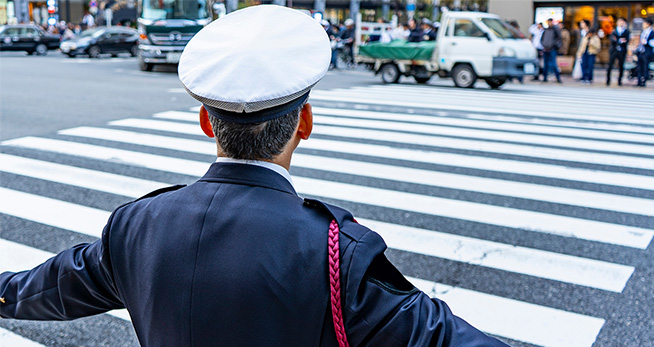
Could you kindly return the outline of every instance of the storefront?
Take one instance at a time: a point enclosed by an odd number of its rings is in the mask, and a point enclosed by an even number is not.
[[[615,28],[617,19],[621,17],[626,18],[632,33],[632,38],[630,42],[630,53],[637,45],[638,36],[642,29],[642,23],[644,18],[650,17],[654,18],[654,1],[562,1],[534,1],[533,5],[535,13],[544,9],[558,10],[562,10],[563,16],[562,20],[566,29],[571,32],[571,45],[569,51],[571,55],[575,53],[579,43],[579,27],[578,23],[583,20],[588,20],[591,24],[591,26],[597,29],[602,43],[602,49],[597,58],[599,63],[604,64],[608,62],[610,42],[608,36]]]

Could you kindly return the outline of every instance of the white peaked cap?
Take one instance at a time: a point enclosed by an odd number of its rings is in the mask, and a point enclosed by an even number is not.
[[[272,119],[283,115],[298,107],[307,99],[309,91],[325,74],[330,64],[331,48],[328,36],[318,21],[299,11],[275,5],[261,5],[238,10],[213,22],[201,30],[192,38],[183,51],[178,68],[179,78],[190,95],[202,103],[211,115],[227,121],[239,123],[254,123]]]

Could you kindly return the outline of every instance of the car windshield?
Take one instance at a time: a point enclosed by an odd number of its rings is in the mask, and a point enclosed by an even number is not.
[[[521,37],[507,24],[496,18],[483,18],[479,19],[500,39],[520,39]]]
[[[188,19],[192,20],[203,19],[209,17],[206,0],[142,0],[142,18],[153,20],[170,19]]]
[[[98,37],[104,33],[104,29],[98,28],[92,28],[94,29],[89,29],[82,32],[80,36],[81,37]]]

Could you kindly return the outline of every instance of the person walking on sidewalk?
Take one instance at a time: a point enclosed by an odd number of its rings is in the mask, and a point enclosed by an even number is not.
[[[543,32],[541,38],[541,44],[543,48],[543,58],[544,62],[543,77],[543,82],[547,82],[549,70],[552,69],[556,77],[558,83],[561,83],[561,80],[556,59],[557,54],[562,42],[560,33],[557,27],[553,23],[553,19],[549,18],[547,21],[548,27]]]
[[[561,35],[561,45],[558,51],[559,54],[563,56],[568,55],[569,50],[571,42],[571,35],[569,30],[565,28],[564,24],[565,23],[561,22],[558,25],[559,31]]]
[[[654,55],[654,31],[652,28],[653,20],[650,18],[646,18],[643,23],[643,30],[640,37],[638,46],[636,50],[638,59],[638,63],[637,67],[638,73],[638,82],[637,86],[642,87],[646,87],[646,82],[649,76],[649,63]]]
[[[543,47],[541,41],[542,35],[544,31],[542,23],[538,23],[531,26],[530,25],[529,32],[532,36],[531,40],[538,53],[539,64],[537,74],[533,78],[533,80],[539,80],[539,76],[543,73],[542,65],[540,61],[543,57]]]
[[[591,28],[582,40],[577,53],[577,58],[581,58],[582,76],[581,82],[584,84],[590,84],[593,80],[593,73],[596,56],[599,52],[601,48],[601,43],[595,29]]]
[[[617,60],[619,73],[618,81],[618,85],[622,86],[622,81],[624,70],[624,64],[627,51],[627,44],[630,36],[630,32],[627,28],[626,18],[620,17],[617,21],[617,26],[611,34],[609,38],[611,43],[610,50],[610,55],[608,64],[606,85],[609,86],[611,83],[611,71],[616,60]]]

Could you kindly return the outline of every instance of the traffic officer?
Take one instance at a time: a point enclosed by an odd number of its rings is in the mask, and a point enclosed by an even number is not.
[[[410,284],[384,256],[386,245],[379,235],[356,222],[348,211],[316,200],[302,199],[296,194],[289,171],[292,154],[300,141],[308,139],[312,129],[312,112],[307,100],[310,89],[326,74],[330,59],[329,39],[319,23],[304,13],[283,7],[264,5],[238,10],[208,25],[189,42],[179,64],[179,78],[189,94],[203,104],[199,112],[201,129],[210,137],[216,137],[218,158],[195,184],[160,189],[114,210],[98,242],[74,246],[29,271],[0,274],[0,315],[4,318],[50,320],[69,320],[125,307],[129,312],[139,340],[142,346],[505,346],[454,315],[443,301],[430,298]]]

